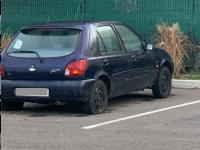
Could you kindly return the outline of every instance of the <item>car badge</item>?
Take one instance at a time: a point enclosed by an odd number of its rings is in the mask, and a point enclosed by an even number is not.
[[[33,65],[29,68],[29,71],[33,72],[36,71],[36,70]]]
[[[54,69],[49,73],[53,73],[59,71],[61,70],[59,69]]]

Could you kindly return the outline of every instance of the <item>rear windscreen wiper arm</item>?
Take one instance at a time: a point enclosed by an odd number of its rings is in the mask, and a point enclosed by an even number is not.
[[[43,62],[43,61],[39,54],[35,51],[11,51],[13,52],[9,52],[6,54],[15,53],[33,53],[37,55],[41,63]]]

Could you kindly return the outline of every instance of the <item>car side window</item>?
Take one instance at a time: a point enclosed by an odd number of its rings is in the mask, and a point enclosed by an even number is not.
[[[106,49],[105,48],[103,41],[102,43],[102,39],[99,34],[98,32],[98,40],[99,50],[101,54],[103,54],[107,53]]]
[[[101,26],[103,27],[98,27],[97,30],[99,34],[98,40],[99,42],[99,46],[102,54],[103,53],[114,53],[123,52],[123,51],[118,39],[117,38],[113,30],[110,26]],[[105,50],[103,48],[104,46]]]
[[[116,28],[122,39],[126,50],[129,51],[135,51],[142,50],[143,48],[141,41],[135,33],[128,28],[122,25],[115,25]]]

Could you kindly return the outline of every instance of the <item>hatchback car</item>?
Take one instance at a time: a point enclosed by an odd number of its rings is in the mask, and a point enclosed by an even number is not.
[[[61,22],[52,22],[30,25],[23,27],[14,37],[2,54],[1,74],[2,80],[2,99],[1,106],[2,110],[22,109],[24,102],[28,102],[45,104],[49,103],[70,102],[77,102],[82,103],[85,112],[93,114],[102,113],[106,111],[108,98],[119,96],[135,91],[142,90],[146,88],[151,88],[155,97],[161,98],[165,98],[170,95],[171,87],[171,81],[173,70],[173,63],[168,53],[165,51],[145,42],[138,33],[125,23],[114,21],[63,21]]]

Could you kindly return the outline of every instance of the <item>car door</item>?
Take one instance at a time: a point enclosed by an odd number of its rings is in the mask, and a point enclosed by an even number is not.
[[[97,28],[98,42],[100,54],[99,58],[100,62],[102,65],[103,71],[109,76],[111,84],[111,88],[110,95],[113,96],[119,95],[124,93],[128,91],[128,88],[127,83],[129,78],[129,70],[130,66],[129,61],[127,56],[123,50],[122,46],[119,41],[112,27],[108,25],[103,25],[105,26],[98,26]]]
[[[155,58],[153,52],[149,51],[146,51],[143,46],[141,40],[137,35],[136,33],[135,33],[129,28],[123,25],[115,25],[115,27],[117,30],[123,42],[124,47],[127,53],[128,58],[131,63],[130,68],[130,79],[129,85],[131,90],[136,91],[136,90],[140,90],[147,87],[151,85],[154,79],[155,74],[156,70],[156,63]]]

